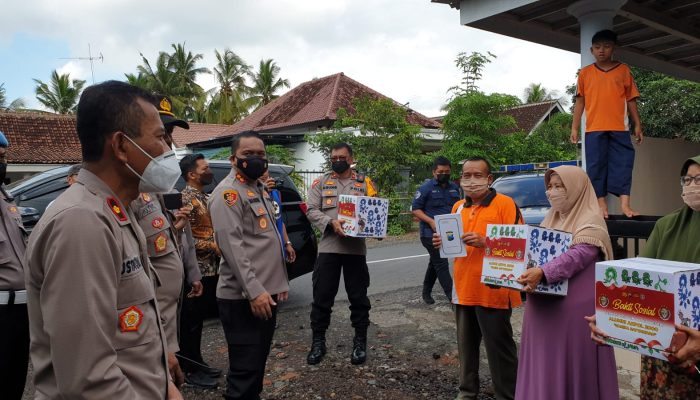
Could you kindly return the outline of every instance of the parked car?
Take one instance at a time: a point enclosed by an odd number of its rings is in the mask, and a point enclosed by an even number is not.
[[[312,271],[317,257],[317,246],[316,239],[310,223],[306,217],[306,205],[289,174],[293,171],[293,167],[279,164],[269,164],[270,176],[275,179],[282,198],[282,215],[289,238],[292,243],[297,255],[295,263],[287,263],[289,280]],[[48,205],[62,193],[68,186],[66,180],[69,166],[55,168],[14,183],[8,186],[8,190],[22,213],[23,221],[26,229],[31,230],[44,212]],[[210,166],[214,175],[214,181],[203,189],[209,194],[223,178],[230,172],[231,164],[227,161],[210,160]],[[177,190],[182,190],[186,186],[184,181],[181,177],[176,184]]]
[[[544,172],[533,172],[531,173],[522,173],[511,175],[502,176],[496,179],[492,186],[498,193],[504,194],[514,199],[521,211],[526,224],[537,225],[541,223],[550,207],[550,205],[545,193]]]

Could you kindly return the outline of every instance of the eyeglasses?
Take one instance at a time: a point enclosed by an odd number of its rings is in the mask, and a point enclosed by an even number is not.
[[[685,175],[687,176],[682,176],[680,180],[682,186],[690,186],[693,181],[695,185],[700,185],[700,175],[693,176],[689,176]]]

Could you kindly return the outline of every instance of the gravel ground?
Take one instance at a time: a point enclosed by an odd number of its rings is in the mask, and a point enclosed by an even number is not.
[[[350,365],[350,356],[353,332],[350,324],[347,300],[335,303],[332,325],[327,334],[329,352],[318,366],[308,366],[305,360],[311,336],[308,319],[309,307],[280,310],[278,328],[268,363],[263,394],[263,399],[427,399],[452,399],[456,394],[458,365],[454,326],[451,308],[444,297],[436,296],[437,304],[432,306],[424,305],[417,295],[418,287],[372,297],[373,309],[371,314],[372,324],[369,331],[368,362],[361,366]],[[210,364],[223,369],[227,367],[227,351],[222,329],[218,321],[209,321],[203,338],[205,357]],[[215,390],[200,390],[184,387],[183,392],[188,399],[219,399],[225,383],[222,377],[221,387]],[[482,399],[492,399],[490,388],[486,387]],[[489,373],[485,365],[484,372]]]

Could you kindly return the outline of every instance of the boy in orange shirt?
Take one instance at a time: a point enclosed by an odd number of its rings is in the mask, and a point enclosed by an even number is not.
[[[635,142],[641,145],[643,138],[642,128],[636,101],[639,93],[628,66],[622,63],[612,60],[612,55],[617,39],[617,34],[609,29],[595,33],[592,39],[591,53],[595,58],[596,62],[583,68],[579,72],[571,135],[571,143],[578,143],[582,115],[585,108],[586,115],[585,144],[586,170],[593,184],[603,217],[608,218],[607,204],[605,198],[608,193],[619,196],[623,213],[629,218],[640,214],[630,207],[630,194],[635,152],[629,131],[628,114],[633,119]]]

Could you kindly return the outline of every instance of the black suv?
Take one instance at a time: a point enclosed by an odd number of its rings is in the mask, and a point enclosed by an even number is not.
[[[270,164],[269,168],[270,176],[275,179],[282,198],[282,214],[289,238],[292,243],[297,255],[296,262],[287,264],[289,280],[312,271],[317,255],[317,246],[316,239],[310,223],[306,217],[306,205],[289,175],[294,167],[284,165]],[[14,183],[8,186],[8,191],[21,211],[24,225],[28,230],[32,229],[50,203],[68,187],[66,180],[69,166],[55,168]],[[221,180],[230,172],[231,166],[229,161],[210,160],[209,163],[214,175],[214,181],[203,189],[209,194]],[[184,181],[181,177],[176,184],[177,190],[182,190],[186,186]]]

